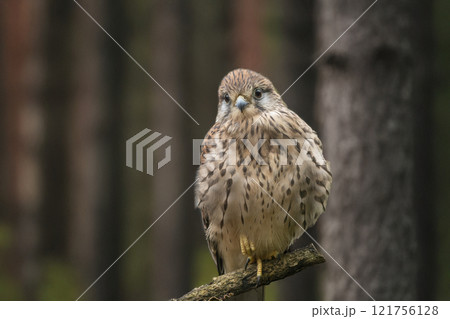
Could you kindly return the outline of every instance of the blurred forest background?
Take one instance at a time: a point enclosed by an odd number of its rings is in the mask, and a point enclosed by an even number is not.
[[[282,93],[372,4],[373,0],[191,1],[134,1],[78,0],[79,4],[173,96],[200,125],[187,116],[73,0],[0,0],[0,300],[75,300],[157,219],[194,180],[196,168],[192,163],[192,138],[202,138],[215,121],[218,83],[227,72],[238,67],[250,68],[267,76]],[[286,102],[319,133],[335,174],[328,209],[311,232],[335,259],[377,300],[450,300],[450,74],[450,1],[380,0],[282,96]],[[82,296],[81,300],[164,300],[177,297],[217,275],[204,238],[200,215],[194,208],[192,188],[119,260]],[[326,255],[327,262],[268,286],[267,300],[369,300],[368,296]],[[146,127],[171,137],[172,161],[152,176],[125,167],[125,141]],[[302,238],[296,245],[305,245],[310,239]]]

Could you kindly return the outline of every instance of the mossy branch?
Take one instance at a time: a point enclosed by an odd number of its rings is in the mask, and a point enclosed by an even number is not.
[[[193,289],[188,293],[177,299],[171,299],[178,301],[209,300],[224,300],[251,290],[257,287],[256,269],[255,265],[250,265],[246,270],[242,269],[213,278],[212,282]],[[292,275],[300,271],[309,266],[325,262],[324,258],[316,249],[312,244],[302,248],[282,255],[281,258],[263,262],[263,275],[261,279],[261,285],[267,285],[272,282],[279,280]]]

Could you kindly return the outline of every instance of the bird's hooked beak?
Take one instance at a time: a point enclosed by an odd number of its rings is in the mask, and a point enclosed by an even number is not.
[[[243,96],[239,95],[237,99],[236,98],[235,106],[242,112],[243,110],[249,103]]]

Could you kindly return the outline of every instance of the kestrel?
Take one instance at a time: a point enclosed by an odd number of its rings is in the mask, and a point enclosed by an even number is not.
[[[200,209],[208,246],[220,274],[226,273],[245,267],[250,263],[257,262],[258,283],[262,275],[262,261],[270,259],[286,251],[293,242],[303,234],[305,230],[314,225],[321,214],[325,211],[332,180],[329,163],[323,158],[321,142],[314,130],[286,105],[270,80],[258,73],[245,69],[235,69],[223,78],[218,91],[219,100],[216,121],[207,134],[202,144],[201,161],[197,174],[198,179],[195,192],[195,204]]]

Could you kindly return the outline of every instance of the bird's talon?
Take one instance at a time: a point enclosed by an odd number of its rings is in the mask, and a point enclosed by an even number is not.
[[[261,276],[257,276],[257,286],[258,288],[261,284]]]
[[[247,270],[248,265],[249,265],[251,259],[249,258],[251,257],[248,257],[245,265],[244,270]]]

